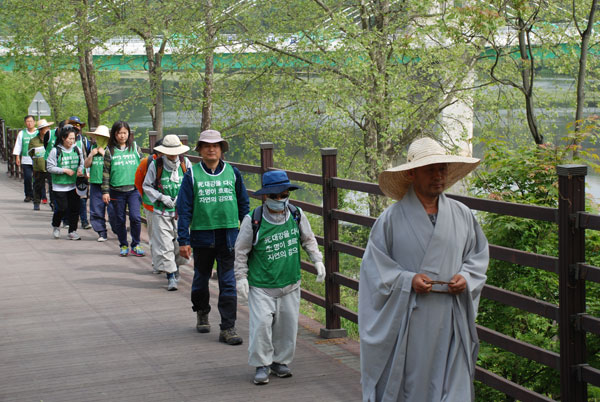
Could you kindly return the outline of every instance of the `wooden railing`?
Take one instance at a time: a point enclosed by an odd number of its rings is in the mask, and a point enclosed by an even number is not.
[[[585,281],[600,282],[600,268],[585,264],[585,230],[600,230],[600,216],[585,213],[585,179],[587,167],[579,165],[557,166],[560,199],[558,209],[497,201],[447,194],[472,209],[515,217],[533,219],[557,224],[559,237],[559,257],[542,255],[490,244],[490,257],[496,259],[543,270],[559,275],[559,305],[554,304],[489,285],[484,286],[482,297],[555,321],[559,325],[560,353],[556,353],[516,339],[482,326],[477,327],[480,340],[541,364],[555,369],[560,377],[562,401],[579,402],[587,401],[587,384],[600,386],[600,371],[588,365],[586,353],[586,333],[600,334],[600,319],[586,314],[585,295]],[[341,328],[341,317],[357,323],[357,313],[340,304],[340,286],[358,290],[358,281],[339,272],[339,252],[361,258],[365,249],[340,241],[338,234],[340,221],[371,227],[376,219],[372,217],[352,213],[338,209],[338,190],[343,189],[371,194],[384,195],[376,184],[337,178],[337,150],[325,147],[321,150],[322,172],[318,175],[286,170],[290,180],[322,186],[322,206],[305,202],[293,201],[305,211],[322,216],[324,237],[317,236],[318,243],[323,246],[326,270],[325,298],[303,289],[302,298],[324,308],[326,312],[325,328],[321,328],[321,336],[327,338],[345,336],[345,330]],[[476,367],[476,379],[520,401],[552,401],[546,397],[480,367]],[[259,174],[274,169],[273,144],[264,142],[260,147],[261,166],[229,162],[244,173]],[[156,141],[156,133],[150,132],[148,148],[143,152],[150,153]],[[316,275],[315,266],[303,260],[301,268]],[[15,171],[9,161],[9,174],[16,177]],[[200,157],[188,156],[192,162],[198,162]],[[8,139],[16,135],[16,131],[9,131]],[[248,192],[251,197],[258,198],[250,188]],[[187,136],[181,139],[187,143]]]

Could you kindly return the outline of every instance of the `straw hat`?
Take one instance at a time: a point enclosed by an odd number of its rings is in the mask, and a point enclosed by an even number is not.
[[[54,124],[54,122],[47,122],[47,120],[45,119],[40,119],[37,123],[36,129],[39,130],[43,128],[48,127]]]
[[[262,179],[262,188],[255,192],[256,195],[269,194],[279,194],[286,190],[292,191],[302,188],[299,186],[291,183],[285,171],[276,170],[274,171],[269,171],[264,173]]]
[[[195,150],[199,151],[202,142],[211,143],[221,143],[222,152],[227,152],[229,148],[228,142],[223,139],[220,132],[216,130],[209,129],[202,132],[200,134]]]
[[[91,135],[95,135],[109,138],[110,136],[109,128],[108,127],[103,125],[99,125],[94,132],[86,132],[86,134]]]
[[[481,160],[474,158],[447,154],[446,150],[437,142],[430,138],[422,138],[414,141],[409,147],[407,157],[407,163],[391,168],[380,173],[379,178],[379,185],[384,194],[396,200],[401,200],[404,196],[412,183],[408,177],[407,172],[412,169],[433,164],[444,163],[448,163],[448,174],[446,184],[444,190],[450,187],[458,181],[466,176],[478,166]]]
[[[191,148],[187,145],[183,145],[180,139],[177,135],[170,134],[165,136],[162,140],[162,144],[154,147],[154,150],[163,154],[168,155],[179,155],[185,153]]]

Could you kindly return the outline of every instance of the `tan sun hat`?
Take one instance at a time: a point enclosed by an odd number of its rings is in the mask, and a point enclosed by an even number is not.
[[[199,151],[202,142],[211,143],[221,143],[222,152],[227,152],[229,148],[228,142],[223,139],[220,132],[216,130],[209,129],[201,132],[195,149],[197,151]]]
[[[412,183],[407,174],[408,170],[433,164],[444,163],[448,163],[448,176],[444,190],[446,190],[458,181],[466,176],[479,165],[480,160],[476,158],[448,154],[444,148],[437,142],[430,138],[422,138],[416,140],[409,146],[406,163],[386,170],[380,173],[378,180],[379,186],[384,194],[396,200],[401,200],[404,196]]]
[[[168,155],[179,155],[189,151],[190,147],[186,145],[183,145],[179,137],[173,134],[170,134],[165,136],[162,140],[162,144],[154,147],[154,150],[163,154]]]
[[[86,132],[86,134],[91,135],[95,135],[99,136],[108,137],[109,139],[110,135],[109,129],[107,126],[103,125],[99,125],[94,132]]]
[[[49,122],[45,119],[40,119],[37,123],[36,129],[39,130],[43,128],[48,127],[54,124],[54,122]]]

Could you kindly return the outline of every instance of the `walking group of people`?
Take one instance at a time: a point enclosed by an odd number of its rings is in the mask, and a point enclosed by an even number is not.
[[[262,196],[263,204],[250,212],[248,195],[240,171],[222,159],[230,144],[215,129],[201,132],[195,149],[203,159],[194,165],[183,155],[190,149],[174,135],[166,135],[154,149],[154,154],[143,160],[127,122],[117,121],[110,130],[103,125],[88,133],[92,140],[89,148],[80,140],[82,122],[78,128],[73,117],[60,127],[47,147],[31,139],[53,124],[40,119],[37,126],[26,118],[26,129],[20,133],[22,144],[14,147],[25,167],[25,155],[33,156],[36,173],[44,166],[36,161],[45,157],[45,167],[52,178],[53,236],[60,237],[60,220],[68,218],[68,239],[80,239],[76,232],[84,178],[89,178],[91,222],[100,242],[107,239],[105,216],[107,210],[111,227],[119,239],[121,256],[145,254],[139,243],[141,206],[146,212],[154,272],[167,274],[168,290],[177,290],[177,274],[180,266],[193,258],[194,273],[190,296],[199,334],[211,332],[209,282],[215,261],[219,288],[217,307],[220,315],[219,341],[233,346],[244,343],[235,327],[238,299],[247,299],[249,311],[248,364],[255,368],[254,384],[268,384],[270,374],[289,378],[295,350],[300,298],[300,248],[304,249],[316,267],[318,283],[324,281],[326,274],[323,258],[305,213],[289,202],[291,192],[301,187],[291,183],[285,171],[271,170],[262,175],[262,187],[254,194]],[[435,141],[424,137],[409,146],[407,163],[382,172],[378,180],[383,193],[398,201],[386,209],[373,226],[360,269],[359,306],[359,330],[361,341],[361,370],[364,401],[468,401],[474,399],[473,382],[478,346],[475,318],[489,258],[487,240],[469,208],[442,193],[477,167],[479,159],[450,155]],[[131,231],[131,245],[127,240],[125,222],[128,207]],[[41,200],[39,185],[35,194],[26,193],[26,199]],[[27,141],[31,152],[23,153]],[[46,176],[37,173],[35,181]]]

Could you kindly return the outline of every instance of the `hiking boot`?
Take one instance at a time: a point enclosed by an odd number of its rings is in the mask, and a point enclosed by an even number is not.
[[[259,385],[263,385],[268,383],[269,381],[269,367],[266,366],[256,367],[256,373],[254,379],[254,384]]]
[[[26,196],[24,200],[24,202],[30,202],[32,201],[32,197],[28,196]]]
[[[270,366],[270,368],[271,372],[281,378],[291,377],[292,375],[291,369],[285,364],[281,364],[273,362]]]
[[[238,345],[243,343],[243,342],[242,338],[238,335],[235,329],[235,327],[233,327],[223,330],[220,331],[219,340],[221,342],[227,343],[229,345]]]
[[[71,240],[81,240],[81,238],[76,231],[74,231],[69,233],[68,234],[68,239]]]
[[[168,286],[167,290],[170,291],[175,291],[178,289],[177,284],[177,280],[174,278],[169,278],[168,281]]]
[[[136,247],[131,248],[130,253],[131,254],[138,257],[142,257],[146,254],[145,253],[142,247],[138,245],[134,246]]]
[[[34,203],[33,210],[39,211],[40,209],[40,204],[38,203]]]
[[[53,227],[53,233],[52,233],[54,238],[57,239],[61,238],[60,237],[60,228],[58,227]]]
[[[123,257],[127,257],[129,253],[129,251],[128,246],[125,245],[120,247],[120,256]]]
[[[198,332],[201,333],[206,333],[210,332],[210,325],[208,319],[208,313],[203,313],[199,311],[197,311],[197,323],[196,327]]]

